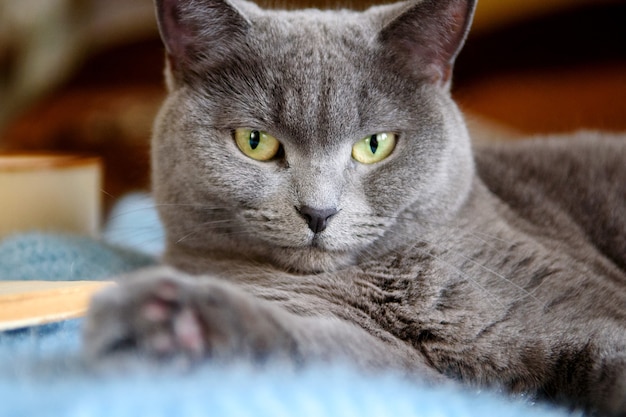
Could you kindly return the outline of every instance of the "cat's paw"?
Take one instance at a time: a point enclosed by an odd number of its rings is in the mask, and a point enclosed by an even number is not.
[[[86,321],[84,335],[84,347],[87,358],[92,363],[112,359],[128,360],[128,356],[154,360],[173,360],[187,364],[210,358],[221,361],[239,358],[256,361],[287,356],[293,359],[296,355],[295,343],[286,329],[285,317],[279,311],[231,286],[214,279],[189,277],[170,268],[157,268],[143,271],[129,277],[117,287],[108,289],[94,298]]]

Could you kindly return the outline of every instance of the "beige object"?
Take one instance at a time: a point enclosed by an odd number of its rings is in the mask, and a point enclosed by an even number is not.
[[[9,234],[31,230],[78,233],[94,236],[98,234],[101,212],[101,186],[102,168],[99,158],[65,155],[32,155],[16,154],[4,155],[0,154],[0,238]]]
[[[40,281],[9,281],[0,283],[0,331],[20,328],[54,322],[82,316],[86,312],[90,300],[94,293],[114,283],[110,282],[90,281],[66,281],[62,282]]]

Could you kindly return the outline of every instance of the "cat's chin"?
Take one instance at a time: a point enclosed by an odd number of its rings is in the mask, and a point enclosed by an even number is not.
[[[277,249],[271,254],[272,262],[279,267],[294,272],[307,274],[308,273],[332,272],[355,264],[357,257],[354,253],[346,251],[328,251],[312,246],[304,248],[285,248]]]

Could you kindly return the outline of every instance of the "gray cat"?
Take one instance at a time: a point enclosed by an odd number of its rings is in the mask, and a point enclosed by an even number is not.
[[[608,415],[626,415],[626,141],[616,137],[581,135],[566,140],[550,139],[472,149],[463,118],[449,94],[452,67],[471,22],[475,0],[420,0],[375,7],[365,11],[267,11],[242,0],[157,0],[159,26],[167,51],[167,84],[170,92],[156,121],[153,142],[154,193],[167,233],[166,267],[141,271],[95,299],[88,317],[85,336],[86,353],[96,362],[137,354],[158,359],[284,361],[299,366],[320,361],[348,361],[365,369],[396,369],[432,381],[449,379],[543,396],[558,403]]]

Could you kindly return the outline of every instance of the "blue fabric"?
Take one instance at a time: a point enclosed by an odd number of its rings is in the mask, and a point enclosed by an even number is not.
[[[104,241],[82,236],[64,235],[33,233],[11,236],[0,242],[0,281],[7,280],[99,280],[147,266],[155,264],[156,260],[151,256],[138,251],[109,244]]]
[[[103,376],[95,375],[84,367],[80,354],[80,319],[58,324],[0,333],[0,416],[42,416],[139,417],[233,416],[268,417],[294,416],[363,417],[373,416],[406,417],[471,417],[524,417],[528,416],[551,417],[565,416],[563,412],[487,393],[460,391],[452,387],[428,388],[393,375],[365,375],[345,367],[321,366],[298,372],[274,368],[261,370],[242,366],[220,367],[209,364],[187,374],[168,372],[153,373],[141,372]]]
[[[135,371],[104,376],[94,373],[84,366],[80,353],[81,320],[72,320],[56,324],[0,333],[0,417],[79,416],[137,417],[142,416],[249,416],[253,417],[310,416],[366,417],[373,416],[405,417],[518,416],[564,416],[565,412],[496,394],[462,391],[452,387],[428,388],[405,380],[395,375],[366,375],[343,366],[320,366],[299,372],[290,371],[274,367],[258,369],[237,365],[221,367],[209,363],[189,373]],[[115,246],[108,241],[77,237],[30,234],[8,239],[0,243],[0,273],[3,279],[73,279],[89,277],[96,279],[154,262],[154,257],[140,253],[142,243],[132,249]],[[132,234],[132,225],[151,228],[161,234],[159,224],[148,225],[145,221],[150,205],[143,198],[140,209],[134,206],[138,200],[126,200],[120,212],[132,217],[121,227],[116,219],[117,228]],[[142,218],[132,222],[133,214]],[[146,229],[135,235],[145,235]],[[154,253],[158,245],[149,250]]]

